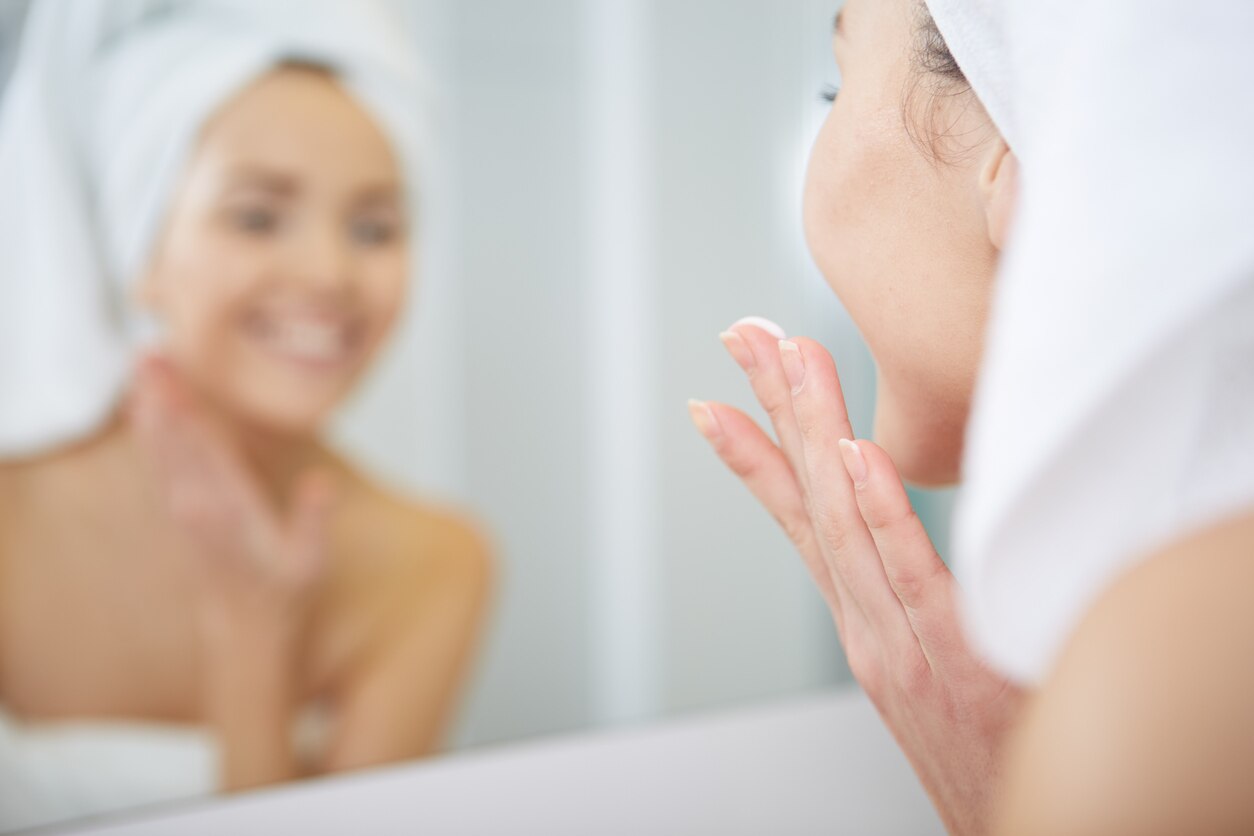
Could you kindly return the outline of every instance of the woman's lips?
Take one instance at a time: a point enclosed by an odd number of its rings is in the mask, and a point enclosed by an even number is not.
[[[246,318],[245,333],[268,353],[304,367],[322,370],[343,366],[353,359],[361,342],[360,335],[364,329],[349,319],[321,316],[278,316],[259,314]]]

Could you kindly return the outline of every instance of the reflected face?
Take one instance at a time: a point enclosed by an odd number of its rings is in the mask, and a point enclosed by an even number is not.
[[[921,484],[945,484],[956,480],[998,252],[990,240],[979,184],[980,162],[998,135],[971,92],[933,96],[930,77],[921,79],[911,65],[919,23],[919,0],[849,0],[839,18],[833,44],[843,83],[812,151],[807,177],[804,216],[808,244],[816,263],[865,336],[877,363],[878,389],[875,436],[893,457],[904,477]],[[928,134],[939,125],[954,142]]]
[[[164,232],[141,290],[145,302],[166,325],[166,351],[207,401],[225,415],[275,431],[300,433],[315,430],[355,383],[397,318],[406,290],[409,254],[401,172],[388,142],[375,123],[332,77],[311,69],[279,68],[255,83],[222,108],[206,126],[174,199]]]

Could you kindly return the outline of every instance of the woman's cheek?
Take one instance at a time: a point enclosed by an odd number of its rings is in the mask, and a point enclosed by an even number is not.
[[[408,247],[401,245],[379,254],[375,262],[367,269],[368,307],[372,319],[378,321],[383,329],[390,329],[403,309],[409,292],[410,276],[410,260]]]

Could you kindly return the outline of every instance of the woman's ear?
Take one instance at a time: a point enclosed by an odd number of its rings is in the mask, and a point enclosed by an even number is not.
[[[985,212],[987,230],[990,242],[1000,251],[1004,247],[1011,223],[1018,190],[1018,159],[1003,139],[999,137],[983,163],[980,173],[980,190]]]

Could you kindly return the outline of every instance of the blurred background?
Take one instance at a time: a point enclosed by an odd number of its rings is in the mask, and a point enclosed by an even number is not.
[[[438,151],[423,209],[428,221],[420,284],[391,349],[335,429],[342,444],[393,485],[418,496],[466,504],[495,542],[500,570],[492,622],[451,745],[465,747],[651,719],[850,683],[830,618],[786,540],[690,425],[685,404],[690,396],[750,405],[752,395],[716,335],[739,317],[756,313],[825,342],[837,358],[856,430],[869,433],[874,391],[872,362],[856,331],[807,257],[800,225],[801,182],[809,144],[824,114],[822,86],[838,82],[830,48],[833,0],[408,0],[400,5],[429,68]],[[25,1],[0,0],[0,79],[13,61]],[[920,492],[915,501],[944,555],[950,495]]]

